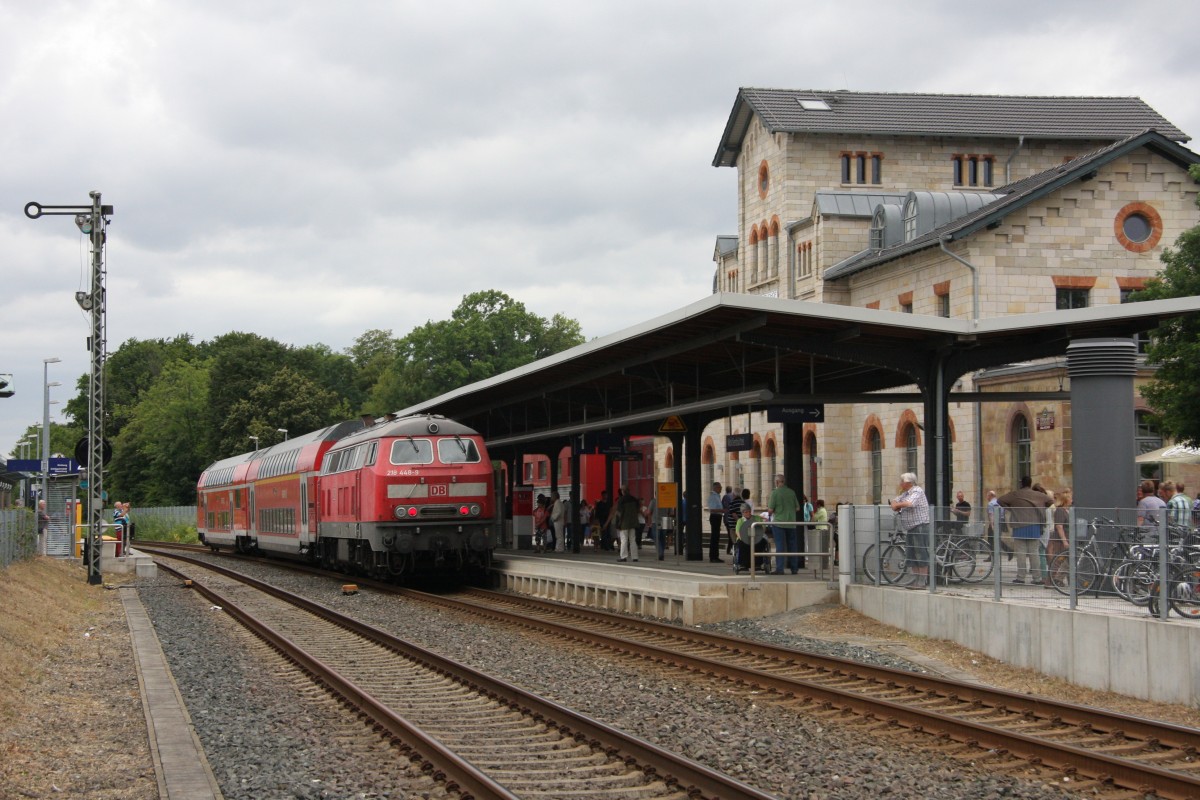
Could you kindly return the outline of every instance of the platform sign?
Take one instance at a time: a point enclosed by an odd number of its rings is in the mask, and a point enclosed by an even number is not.
[[[611,455],[610,457],[612,461],[625,462],[637,462],[643,460],[643,454],[639,453],[620,453]]]
[[[675,433],[687,433],[687,427],[680,417],[676,415],[672,415],[667,417],[659,427],[658,432],[662,434]]]
[[[593,432],[583,433],[583,441],[580,453],[585,454],[617,455],[625,452],[625,437],[620,434],[605,432]]]
[[[677,507],[678,500],[677,493],[677,484],[673,482],[659,482],[657,485],[657,504],[659,509],[673,509]]]
[[[48,474],[53,475],[59,475],[74,474],[79,472],[79,465],[74,459],[62,457],[53,457],[49,459]],[[41,461],[37,459],[9,459],[6,463],[6,470],[10,472],[41,472]]]
[[[768,406],[767,411],[768,422],[796,422],[819,423],[824,422],[825,410],[824,404],[793,404],[789,405],[780,405]]]
[[[726,451],[730,452],[739,451],[749,451],[753,449],[753,435],[748,434],[734,434],[726,436]]]

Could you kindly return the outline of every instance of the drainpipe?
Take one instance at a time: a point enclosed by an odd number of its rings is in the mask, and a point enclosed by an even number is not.
[[[1005,161],[1005,183],[1007,184],[1011,182],[1010,170],[1012,161],[1016,157],[1023,147],[1025,137],[1023,135],[1019,135],[1016,148]]]
[[[977,486],[979,494],[979,506],[983,508],[985,494],[985,490],[982,484],[983,477],[982,460],[981,402],[977,401],[974,404],[975,430],[974,442]],[[939,246],[944,253],[965,266],[971,271],[972,279],[972,321],[974,326],[978,326],[979,316],[979,297],[977,267],[946,248],[946,243],[950,237],[939,238]],[[978,391],[973,375],[972,380],[972,389]]]
[[[978,326],[979,316],[979,293],[977,268],[969,262],[946,248],[946,242],[950,240],[950,236],[945,236],[938,239],[939,246],[943,253],[962,264],[971,271],[972,281],[972,321],[974,326]]]

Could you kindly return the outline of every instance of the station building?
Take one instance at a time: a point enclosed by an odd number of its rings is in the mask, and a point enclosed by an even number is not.
[[[973,319],[1120,303],[1161,270],[1160,256],[1182,232],[1200,222],[1196,184],[1187,171],[1200,157],[1182,145],[1190,138],[1138,98],[904,94],[740,88],[712,164],[737,169],[738,233],[715,238],[713,290],[945,317]],[[892,495],[901,472],[921,472],[924,427],[921,406],[849,402],[826,407],[825,422],[804,425],[803,476],[788,475],[792,487],[831,503],[880,503]],[[979,504],[986,488],[1006,492],[1026,473],[1051,489],[1072,485],[1071,409],[1068,400],[950,404],[951,488]],[[757,411],[716,421],[703,433],[703,480],[748,488],[756,502],[765,499],[783,463],[781,427]],[[1049,392],[1070,390],[1064,358],[982,370],[963,377],[953,391]],[[1135,397],[1139,452],[1163,445],[1143,399]],[[1199,490],[1200,467],[1146,464],[1146,477],[1171,477]],[[728,435],[752,433],[750,451],[726,451]],[[664,478],[670,455],[661,444],[655,459]],[[1139,358],[1136,386],[1153,373]],[[1133,505],[1133,486],[1119,503]]]

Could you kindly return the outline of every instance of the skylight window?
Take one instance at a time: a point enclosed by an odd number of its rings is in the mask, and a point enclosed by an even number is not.
[[[804,110],[813,111],[831,111],[830,107],[824,100],[817,98],[798,98],[798,102]]]

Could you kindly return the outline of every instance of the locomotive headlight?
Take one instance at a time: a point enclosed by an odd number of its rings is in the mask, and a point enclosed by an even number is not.
[[[404,519],[406,516],[406,508],[402,506],[397,506],[394,511],[394,516],[398,519]]]
[[[470,508],[470,514],[473,516],[478,516],[481,510],[479,505],[473,504]]]

